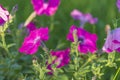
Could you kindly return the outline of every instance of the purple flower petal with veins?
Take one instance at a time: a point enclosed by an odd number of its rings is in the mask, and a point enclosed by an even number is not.
[[[77,30],[77,33],[78,41],[80,41],[80,43],[78,47],[79,52],[85,54],[89,52],[94,53],[97,51],[96,40],[97,42],[97,35],[96,34],[92,34],[81,28],[75,27],[77,26],[72,25],[70,28],[69,32],[67,36],[67,40],[72,41],[70,42],[74,42],[73,33],[74,30]]]
[[[76,20],[80,20],[81,23],[81,27],[83,27],[86,22],[89,22],[91,24],[95,24],[97,22],[97,18],[93,18],[91,14],[87,13],[88,14],[84,14],[76,9],[71,12],[71,16]]]
[[[41,15],[46,14],[44,15],[50,16],[54,14],[55,14],[56,10],[57,10],[60,3],[60,0],[33,0],[31,1],[35,11],[37,14],[37,15]]]
[[[5,9],[1,6],[3,5],[0,5],[0,25],[3,25],[9,18],[9,12]]]
[[[58,51],[51,51],[50,53],[53,57],[57,57],[56,58],[54,61],[53,60],[51,64],[48,64],[47,69],[51,70],[51,72],[48,72],[48,74],[52,74],[52,68],[51,66],[56,63],[57,64],[56,68],[60,68],[68,64],[70,60],[69,53],[70,55],[70,49],[68,47],[67,49]]]
[[[103,47],[102,50],[108,53],[115,51],[114,50],[118,52],[120,52],[120,28],[116,28],[115,30],[110,31],[108,35],[107,34],[107,38]]]
[[[49,39],[49,35],[48,32],[49,32],[48,28],[39,27],[41,28],[34,30],[30,32],[29,36],[28,36],[25,38],[23,43],[19,50],[19,52],[26,54],[33,54],[37,52],[38,48],[41,44],[41,41],[47,41]]]

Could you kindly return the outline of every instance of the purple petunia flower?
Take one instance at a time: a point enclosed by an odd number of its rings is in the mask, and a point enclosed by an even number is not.
[[[60,68],[68,64],[70,60],[69,53],[70,55],[70,49],[68,47],[67,49],[58,51],[51,51],[50,53],[53,57],[57,57],[56,58],[54,61],[53,60],[51,64],[48,64],[47,69],[51,70],[51,72],[48,72],[48,74],[52,74],[52,71],[53,71],[51,66],[56,63],[57,64],[56,68]]]
[[[77,34],[76,32],[78,39],[78,40],[80,43],[78,47],[78,51],[84,54],[89,53],[87,52],[95,53],[97,50],[96,42],[97,40],[97,35],[96,34],[92,34],[88,32],[82,28],[79,28],[73,25],[70,27],[70,28],[69,32],[67,36],[67,40],[74,42],[73,33],[74,30],[77,30]]]
[[[97,18],[93,18],[91,14],[87,13],[88,14],[84,14],[76,9],[71,12],[71,16],[76,20],[80,20],[81,24],[80,23],[80,27],[83,27],[86,22],[89,22],[91,24],[95,24],[97,22]]]
[[[0,5],[0,25],[3,25],[9,18],[9,12],[5,9],[1,6],[3,5]]]
[[[28,36],[25,38],[23,43],[19,50],[19,52],[27,54],[33,54],[37,52],[38,48],[41,44],[41,41],[47,41],[49,39],[49,35],[48,32],[49,32],[48,28],[39,27],[41,28],[34,30],[30,32],[29,36]]]
[[[54,14],[55,14],[56,10],[57,10],[60,3],[60,0],[33,0],[31,1],[35,11],[37,15],[41,15],[46,14],[44,15],[50,16]]]
[[[120,11],[120,0],[117,0],[116,5],[119,11]]]
[[[102,50],[108,53],[115,51],[114,50],[118,52],[120,52],[120,28],[116,28],[115,30],[109,31],[108,36],[107,34],[107,38],[103,47]]]
[[[26,26],[29,32],[30,32],[37,29],[35,24],[33,23],[35,22],[31,22]]]

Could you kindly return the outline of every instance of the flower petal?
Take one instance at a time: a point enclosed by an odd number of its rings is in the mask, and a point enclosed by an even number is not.
[[[80,20],[80,16],[81,18],[83,14],[79,11],[76,9],[72,11],[71,14],[72,17],[77,20]]]
[[[31,2],[35,11],[38,15],[42,15],[44,10],[43,4],[44,4],[43,0],[31,0]]]
[[[46,15],[49,15],[47,16],[55,14],[56,10],[57,10],[59,5],[60,5],[60,0],[49,0],[48,6],[46,10]]]

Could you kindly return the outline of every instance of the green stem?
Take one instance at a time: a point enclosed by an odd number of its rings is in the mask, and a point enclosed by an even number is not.
[[[84,62],[86,63],[82,65],[81,68],[86,66],[90,61],[88,58],[87,62]]]
[[[54,28],[54,22],[53,24],[54,19],[54,15],[50,17],[51,22],[50,26],[50,30],[51,32]]]
[[[43,50],[47,53],[49,53],[49,49],[48,49],[45,44],[41,39],[41,46]]]
[[[89,55],[89,57],[87,61],[82,67],[86,66],[88,63],[95,59],[96,59],[96,55],[92,54],[93,55]]]
[[[114,80],[116,80],[116,78],[120,70],[120,66],[116,73],[113,79]]]
[[[36,17],[36,13],[34,12],[32,12],[25,22],[24,25],[25,26],[26,26]]]
[[[75,61],[76,59],[75,66],[75,70],[77,71],[79,66],[76,65],[79,64],[79,56],[78,58],[79,54],[78,49],[78,44],[76,42],[75,49],[76,57]]]
[[[1,34],[2,40],[2,45],[6,52],[7,52],[7,56],[10,57],[9,48],[8,50],[7,45],[5,39],[5,34],[3,33]]]
[[[81,68],[84,67],[96,57],[93,55],[89,57],[87,61],[86,61],[84,65],[81,66]]]
[[[118,27],[117,26],[118,19],[114,19],[116,20],[113,20],[113,23],[114,29]]]
[[[75,45],[76,49],[76,53],[77,59],[79,55],[78,48],[79,44],[81,43],[77,42],[76,43],[76,47]]]

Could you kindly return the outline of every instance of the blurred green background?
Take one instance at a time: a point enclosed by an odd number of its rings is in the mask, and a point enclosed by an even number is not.
[[[66,41],[66,36],[69,30],[69,27],[74,24],[77,25],[79,25],[79,21],[74,21],[70,15],[70,14],[72,10],[77,9],[83,12],[84,13],[91,13],[93,16],[98,18],[98,23],[94,25],[86,24],[84,28],[93,33],[97,33],[98,37],[98,42],[97,42],[99,50],[103,45],[104,41],[104,39],[106,36],[105,30],[104,29],[106,24],[110,24],[113,29],[113,20],[115,20],[115,18],[119,18],[119,14],[118,10],[116,6],[116,0],[82,0],[61,0],[61,4],[60,4],[59,8],[54,17],[54,19],[53,24],[54,22],[54,27],[50,33],[50,38],[48,42],[47,41],[47,46],[54,49],[57,47],[60,48],[64,46],[64,47],[69,45],[68,41]],[[0,0],[0,4],[1,4],[5,7],[10,11],[14,5],[18,4],[18,10],[16,14],[16,18],[15,21],[16,25],[11,27],[15,27],[17,28],[20,23],[25,22],[25,21],[28,17],[33,11],[33,8],[31,4],[31,0]],[[42,15],[44,16],[37,16],[35,19],[36,22],[38,27],[42,26],[46,26],[50,27],[51,19],[50,17],[46,16]],[[60,44],[62,45],[57,45]]]

